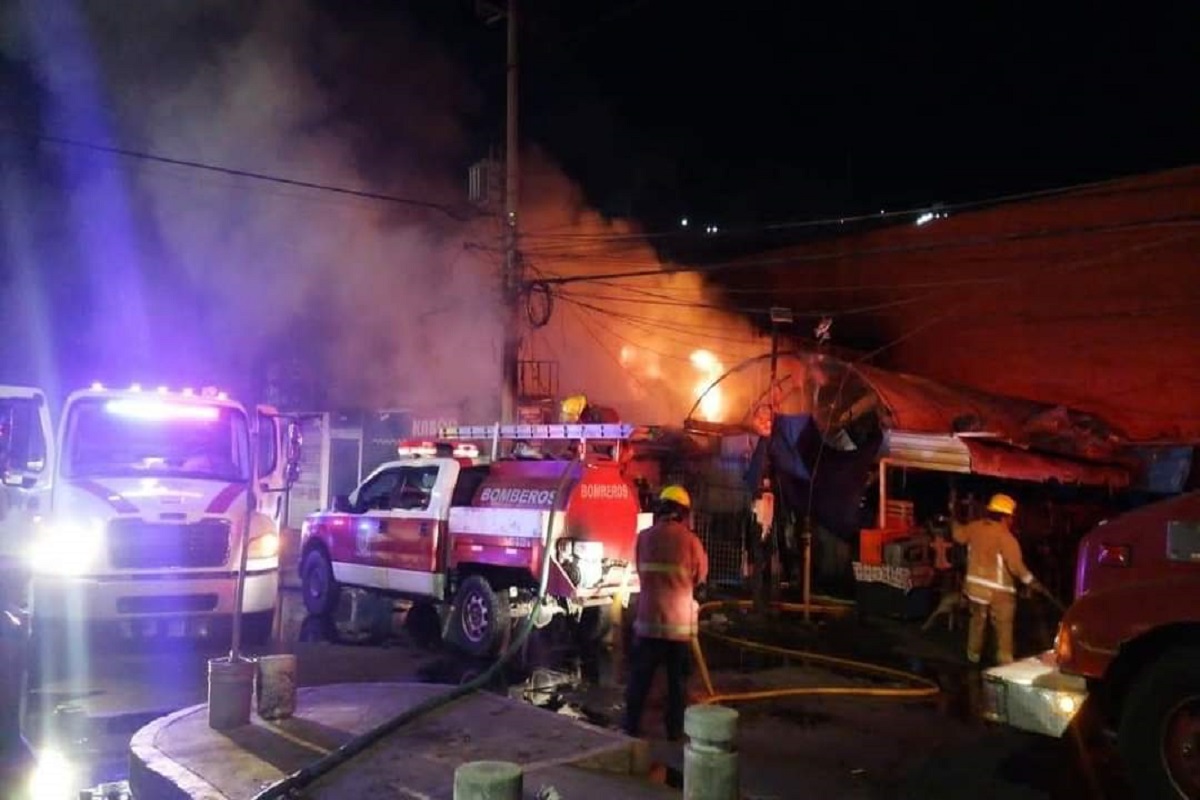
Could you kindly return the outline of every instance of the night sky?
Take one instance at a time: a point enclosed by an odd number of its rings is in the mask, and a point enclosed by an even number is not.
[[[288,349],[333,374],[347,396],[360,397],[365,375],[385,391],[413,380],[411,366],[437,343],[485,362],[454,374],[486,376],[500,321],[494,278],[500,262],[490,218],[461,219],[398,203],[355,202],[333,192],[299,190],[103,151],[116,147],[466,209],[467,168],[504,139],[504,23],[486,25],[471,0],[208,0],[204,3],[145,3],[140,0],[0,0],[0,316],[31,335],[0,342],[0,372],[28,381],[58,371],[64,385],[108,375],[246,373],[245,362]],[[765,235],[763,225],[984,199],[1200,162],[1195,110],[1200,108],[1200,3],[1138,3],[1136,14],[1065,13],[1054,19],[1039,4],[986,12],[977,5],[673,3],[662,0],[523,0],[521,16],[521,137],[528,164],[558,166],[603,216],[639,221],[661,255],[680,265],[726,258],[830,231],[784,225]],[[537,229],[537,214],[529,214],[522,247],[531,265],[553,271],[588,261]],[[613,362],[614,335],[602,347],[564,311],[570,350]],[[400,333],[387,307],[362,303],[363,296],[406,293],[415,310]],[[649,249],[637,241],[611,243],[597,263],[648,263]],[[528,179],[523,202],[578,210],[562,179],[540,199]],[[369,371],[352,367],[366,349],[386,368]],[[705,237],[709,224],[750,234]]]
[[[985,4],[807,3],[673,3],[654,0],[555,3],[525,0],[522,42],[523,134],[558,158],[605,213],[636,216],[654,228],[667,227],[684,215],[730,225],[979,198],[1194,163],[1200,151],[1196,111],[1200,106],[1200,5],[1188,2],[1095,5],[1018,3],[985,10]],[[490,133],[501,142],[503,29],[479,30],[468,2],[417,4],[424,23],[458,50],[487,94],[480,115],[481,147]]]

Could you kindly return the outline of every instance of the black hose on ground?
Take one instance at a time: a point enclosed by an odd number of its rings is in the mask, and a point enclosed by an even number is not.
[[[531,612],[525,619],[517,635],[503,654],[488,670],[469,682],[453,688],[443,694],[430,698],[382,723],[258,793],[253,800],[273,800],[296,797],[296,793],[411,722],[454,701],[489,685],[519,651],[531,632],[536,614]],[[565,468],[556,488],[544,539],[538,593],[535,601],[534,612],[541,605],[547,593],[550,571],[550,561],[560,500],[572,473],[573,460],[565,463]]]

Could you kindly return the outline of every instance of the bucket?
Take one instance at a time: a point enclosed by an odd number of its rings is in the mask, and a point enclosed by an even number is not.
[[[257,663],[257,713],[263,720],[276,720],[289,718],[295,713],[296,697],[296,674],[297,660],[294,654],[260,656]]]
[[[253,697],[253,691],[256,666],[254,660],[242,659],[234,661],[227,657],[208,660],[209,693],[208,714],[210,728],[223,731],[249,724]]]

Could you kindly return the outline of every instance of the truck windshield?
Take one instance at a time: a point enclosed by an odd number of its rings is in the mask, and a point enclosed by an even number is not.
[[[232,482],[246,480],[248,476],[248,431],[245,416],[239,409],[214,405],[174,403],[168,399],[149,397],[143,399],[119,399],[89,398],[80,400],[71,406],[65,429],[63,475],[68,478],[109,477],[172,477],[220,480]]]

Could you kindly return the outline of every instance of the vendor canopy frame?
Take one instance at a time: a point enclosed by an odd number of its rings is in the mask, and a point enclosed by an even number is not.
[[[1124,488],[1131,485],[1140,466],[1128,456],[1126,437],[1098,417],[1067,408],[937,383],[927,378],[890,371],[827,353],[792,350],[780,354],[779,382],[763,396],[779,413],[811,413],[830,447],[848,449],[882,431],[883,440],[878,456],[894,465],[1015,480]],[[738,364],[714,382],[714,386],[770,354]],[[756,407],[746,413],[757,422]]]

